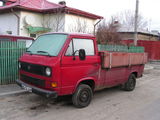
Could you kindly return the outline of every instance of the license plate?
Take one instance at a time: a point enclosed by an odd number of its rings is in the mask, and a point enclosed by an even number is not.
[[[22,88],[26,90],[27,91],[32,92],[32,88],[28,87],[24,85],[22,85]]]

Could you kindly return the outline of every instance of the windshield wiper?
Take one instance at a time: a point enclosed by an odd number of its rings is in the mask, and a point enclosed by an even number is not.
[[[32,52],[30,51],[26,51],[27,53],[32,54]]]
[[[46,51],[37,51],[37,53],[45,53],[49,56],[52,56]]]

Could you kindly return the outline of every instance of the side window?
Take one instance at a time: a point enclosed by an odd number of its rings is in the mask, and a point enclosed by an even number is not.
[[[95,55],[94,45],[93,40],[89,39],[84,39],[74,38],[69,45],[69,46],[67,50],[65,55],[67,56],[71,56],[73,54],[73,50],[74,48],[74,52],[79,50],[82,49],[84,49],[86,53],[86,55],[91,56]],[[78,53],[79,52],[76,52],[75,56],[76,55],[77,57]],[[73,45],[72,47],[72,43],[73,41]]]
[[[86,55],[90,56],[95,55],[94,45],[93,40],[89,39],[79,39],[75,38],[73,39],[74,51],[81,49],[84,49],[86,53]],[[78,55],[78,52],[75,54]]]
[[[65,55],[68,56],[72,56],[73,55],[73,51],[72,40],[69,45]]]

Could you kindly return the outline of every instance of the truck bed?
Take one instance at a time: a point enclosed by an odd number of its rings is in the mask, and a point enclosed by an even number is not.
[[[99,52],[101,57],[102,63],[102,68],[107,68],[120,67],[127,66],[136,65],[143,64],[147,63],[148,58],[147,57],[147,53],[136,53],[120,52],[113,52],[105,51],[101,51]]]

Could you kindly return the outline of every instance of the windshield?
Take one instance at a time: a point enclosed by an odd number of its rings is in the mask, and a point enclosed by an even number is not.
[[[61,34],[49,34],[47,35],[43,35],[37,38],[37,40],[32,44],[30,48],[28,48],[27,52],[31,54],[38,54],[43,55],[56,56],[58,55],[64,43],[67,38],[67,35]]]

